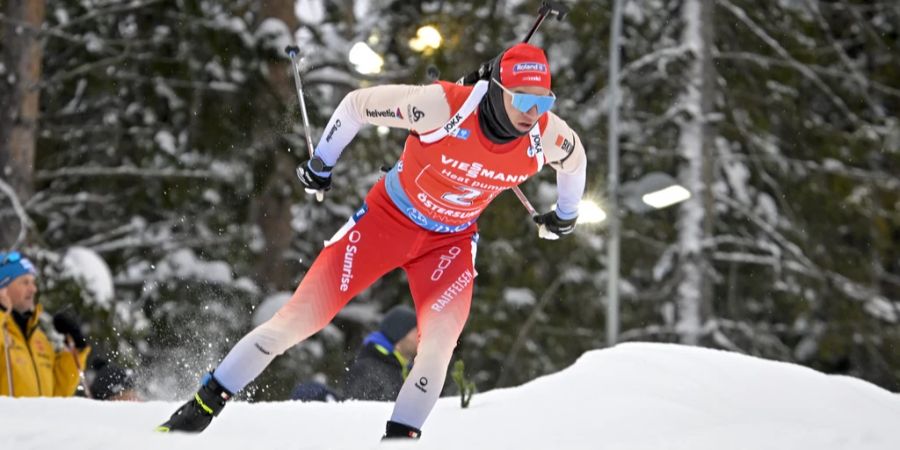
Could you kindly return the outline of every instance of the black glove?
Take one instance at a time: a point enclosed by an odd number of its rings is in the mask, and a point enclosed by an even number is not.
[[[567,235],[573,233],[576,223],[577,218],[567,219],[563,219],[558,216],[555,211],[551,211],[542,215],[533,216],[534,221],[547,231],[548,231],[554,235],[546,235],[542,232],[539,232],[539,236],[543,238],[552,240],[557,239],[561,236]]]
[[[319,191],[327,191],[331,189],[331,176],[320,176],[313,172],[328,172],[333,168],[326,165],[317,157],[315,157],[297,167],[296,172],[297,176],[307,192],[312,193]]]
[[[53,320],[53,326],[56,331],[61,334],[71,338],[76,348],[81,349],[86,348],[87,343],[76,318],[64,312],[61,312],[54,315]]]

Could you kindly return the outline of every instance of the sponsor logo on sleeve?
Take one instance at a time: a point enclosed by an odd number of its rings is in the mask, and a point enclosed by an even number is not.
[[[399,107],[395,109],[374,110],[366,109],[365,111],[367,117],[378,118],[397,118],[402,119],[404,118]]]
[[[340,119],[337,119],[332,127],[326,137],[326,142],[330,142],[332,138],[335,133],[341,126],[342,125]]]
[[[408,118],[412,124],[421,120],[425,115],[425,113],[416,107],[412,105],[408,105]]]
[[[556,142],[556,146],[563,150],[567,154],[571,153],[574,149],[574,140],[571,141],[560,134],[557,137]]]
[[[262,353],[266,355],[271,355],[271,351],[266,349],[263,347],[258,343],[254,343],[255,348],[256,348]]]

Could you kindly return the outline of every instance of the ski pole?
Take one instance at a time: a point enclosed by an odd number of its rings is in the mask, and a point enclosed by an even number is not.
[[[548,15],[556,15],[558,20],[561,21],[565,18],[569,11],[568,7],[560,1],[548,0],[544,0],[539,10],[539,15],[526,36],[522,41],[522,43],[527,43],[543,22]]]
[[[285,50],[291,60],[296,91],[299,102],[308,150],[311,159],[314,155],[314,149],[312,141],[306,105],[303,93],[302,81],[300,77],[298,55],[299,57],[299,47],[288,45]],[[315,189],[315,193],[317,201],[322,202],[324,198],[324,191]]]
[[[528,43],[531,38],[541,25],[548,15],[555,15],[559,21],[562,21],[569,12],[569,8],[560,1],[545,0],[543,1],[538,13],[539,14],[535,22],[521,43]],[[531,203],[518,186],[514,186],[512,189],[514,193],[533,219],[539,215]]]
[[[514,193],[526,209],[532,218],[537,217],[539,214],[524,194],[519,188],[518,186],[514,186],[512,189]]]

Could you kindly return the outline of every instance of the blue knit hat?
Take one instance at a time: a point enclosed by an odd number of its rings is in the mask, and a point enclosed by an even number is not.
[[[8,253],[0,253],[0,288],[4,288],[17,278],[27,274],[36,275],[36,271],[32,263],[18,252],[13,251]]]

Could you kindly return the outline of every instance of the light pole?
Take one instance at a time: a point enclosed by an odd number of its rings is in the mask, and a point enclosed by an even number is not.
[[[616,195],[607,199],[606,204],[609,211],[608,215],[597,203],[589,199],[582,200],[579,206],[579,223],[590,224],[602,222],[608,218],[611,231],[615,226],[615,232],[610,231],[610,241],[615,243],[614,251],[610,252],[608,296],[612,301],[608,304],[607,317],[607,337],[609,346],[616,344],[619,328],[619,315],[618,282],[620,278],[619,244],[621,212],[628,211],[640,214],[663,209],[684,201],[691,197],[690,191],[680,185],[674,177],[662,172],[651,172],[644,175],[639,179],[619,184],[618,179],[615,187],[618,191]]]
[[[619,332],[619,302],[620,224],[618,200],[619,180],[618,114],[619,96],[620,43],[623,0],[614,0],[611,32],[609,62],[609,111],[608,134],[608,162],[609,166],[608,187],[608,234],[608,260],[607,313],[606,323],[607,337],[607,345],[612,346],[616,344]]]

